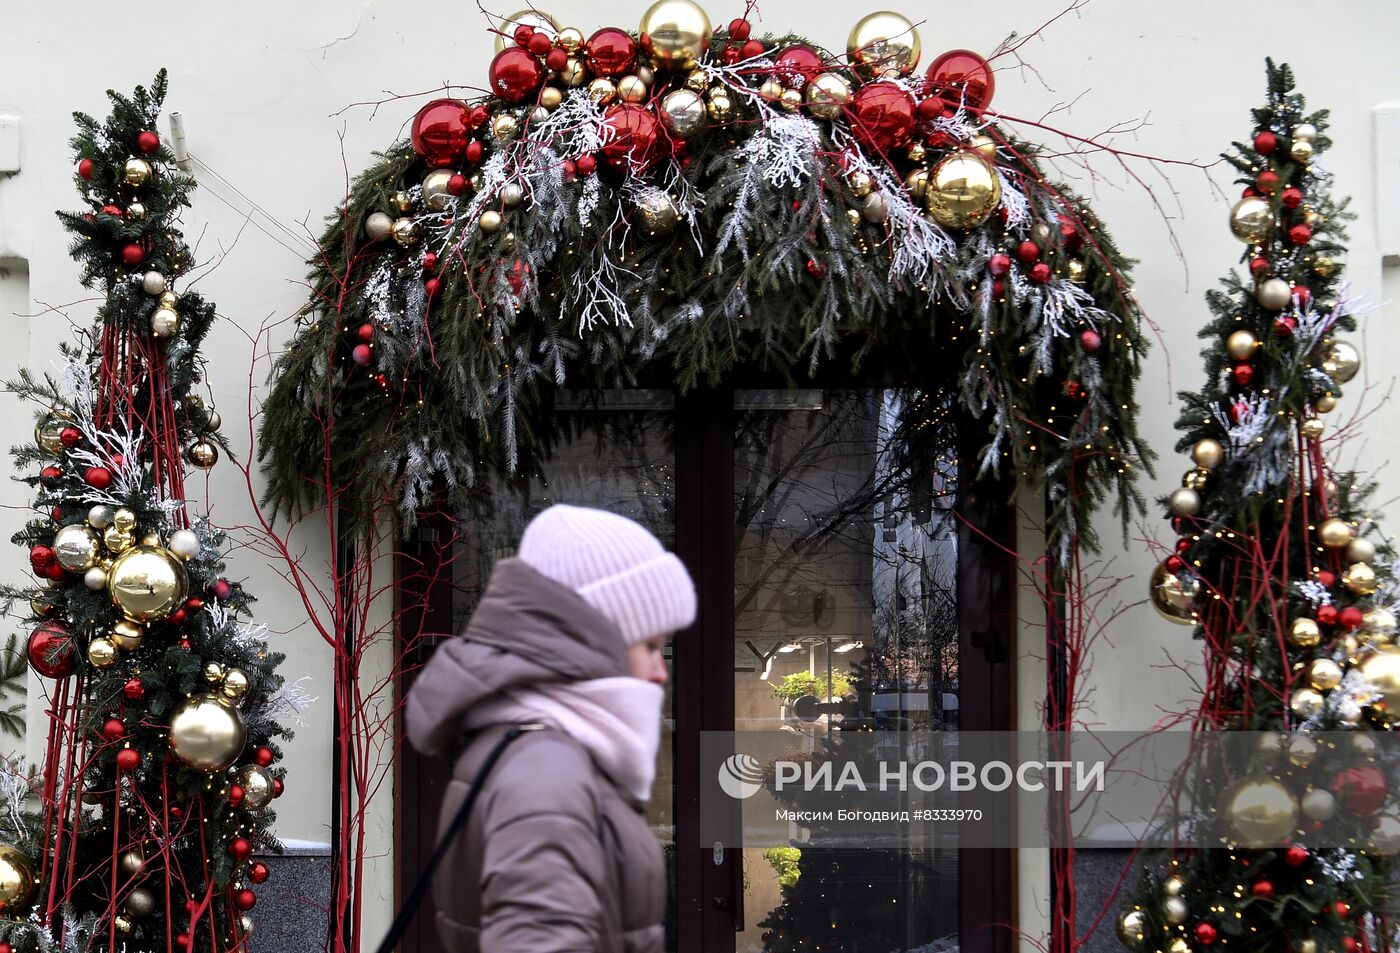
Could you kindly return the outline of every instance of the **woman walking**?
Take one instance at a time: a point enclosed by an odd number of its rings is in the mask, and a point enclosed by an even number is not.
[[[443,643],[422,671],[408,696],[406,715],[410,741],[424,753],[455,753],[455,767],[443,806],[440,829],[454,816],[490,753],[515,725],[541,724],[509,745],[484,778],[463,830],[455,837],[434,882],[438,930],[450,953],[661,953],[666,883],[661,852],[643,813],[653,783],[667,671],[662,651],[672,634],[695,620],[695,588],[682,563],[642,526],[622,516],[595,509],[555,505],[538,514],[525,529],[516,557],[496,563],[478,608],[461,636]]]

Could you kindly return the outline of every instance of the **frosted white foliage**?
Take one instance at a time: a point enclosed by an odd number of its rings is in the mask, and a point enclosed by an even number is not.
[[[1333,599],[1329,590],[1318,581],[1312,579],[1303,581],[1296,581],[1292,584],[1296,594],[1307,601],[1315,608],[1333,603]]]

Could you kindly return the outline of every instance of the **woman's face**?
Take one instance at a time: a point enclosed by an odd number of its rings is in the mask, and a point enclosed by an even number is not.
[[[660,686],[665,686],[668,680],[668,671],[663,652],[670,639],[670,635],[658,637],[631,645],[628,650],[628,657],[630,673],[633,677],[647,681]]]

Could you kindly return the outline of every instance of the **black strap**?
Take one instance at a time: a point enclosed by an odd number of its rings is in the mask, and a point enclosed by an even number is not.
[[[526,732],[543,729],[544,725],[529,724],[512,727],[503,735],[485,758],[457,812],[445,830],[425,865],[417,882],[408,896],[378,948],[377,953],[391,953],[399,942],[430,887],[434,873],[465,823],[487,777],[507,747]]]

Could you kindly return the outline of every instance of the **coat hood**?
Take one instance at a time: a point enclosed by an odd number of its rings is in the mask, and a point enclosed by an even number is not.
[[[415,680],[407,700],[405,715],[409,741],[427,755],[448,751],[461,733],[464,717],[476,705],[507,689],[624,676],[630,674],[624,642],[615,625],[569,588],[541,574],[519,558],[498,561],[475,613],[459,636],[442,642]]]

